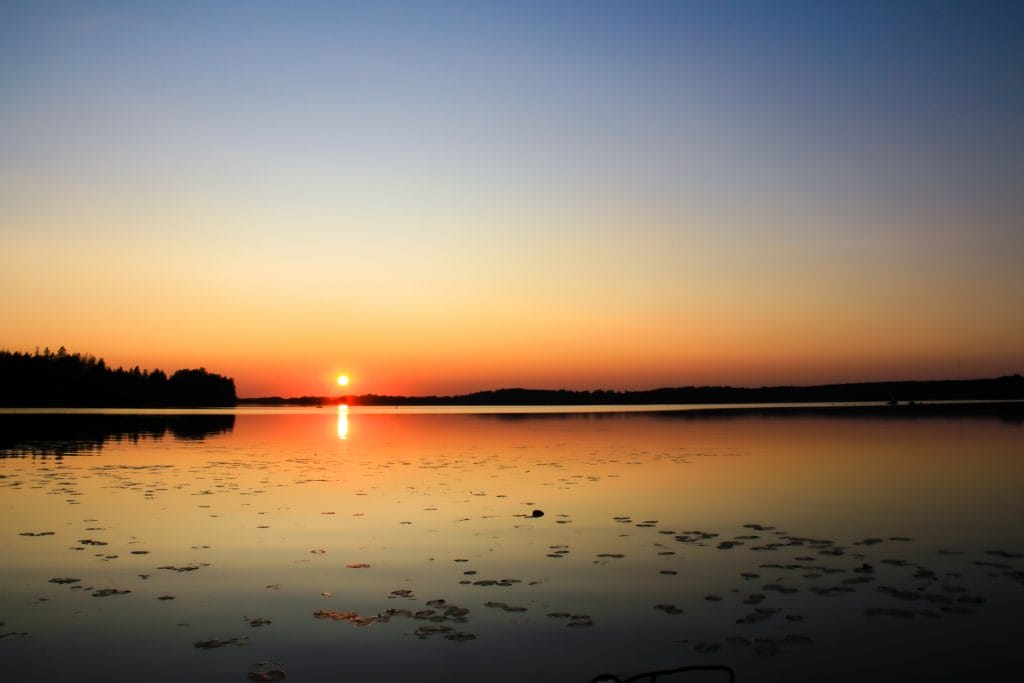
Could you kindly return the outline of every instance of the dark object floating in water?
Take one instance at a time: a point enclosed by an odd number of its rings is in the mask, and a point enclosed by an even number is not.
[[[252,681],[263,682],[261,683],[271,682],[271,683],[285,679],[287,677],[283,667],[279,664],[275,662],[260,662],[255,664],[253,668],[248,674],[248,679]]]
[[[779,611],[773,608],[754,608],[754,610],[743,617],[736,620],[736,624],[754,624],[769,619]]]
[[[29,537],[34,537],[51,536],[56,534],[52,531],[44,531],[42,532],[23,532],[19,533],[20,536]]]
[[[250,618],[246,617],[246,621],[248,622],[251,627],[256,628],[271,624],[272,622],[269,618],[258,617]]]
[[[909,566],[909,562],[905,560],[901,559],[882,559],[881,562],[892,566],[897,566],[901,567],[905,566]]]
[[[419,626],[414,632],[415,636],[421,639],[425,639],[433,635],[442,635],[445,639],[462,642],[477,639],[474,634],[466,632],[458,631],[449,626],[437,624]]]
[[[863,539],[854,543],[854,545],[865,545],[869,546],[878,544],[883,542],[883,539],[874,537]]]
[[[24,637],[28,635],[28,632],[8,632],[6,633],[0,633],[0,639],[11,636]]]
[[[981,596],[962,596],[957,598],[956,602],[966,604],[983,604],[987,602],[987,599]]]
[[[507,612],[523,612],[528,611],[526,607],[511,606],[505,603],[489,601],[483,604],[485,607],[501,609]]]
[[[978,560],[976,561],[972,561],[971,563],[978,566],[986,567],[1004,570],[1011,570],[1012,566],[1002,563],[983,561]]]
[[[567,627],[588,627],[594,625],[593,619],[588,615],[571,615],[567,624]]]
[[[131,590],[124,590],[112,588],[105,588],[103,589],[99,589],[92,593],[92,597],[104,597],[114,595],[122,595],[131,593]]]
[[[163,601],[174,600],[176,596],[166,595],[162,595],[157,598],[158,600]]]
[[[729,674],[728,683],[735,683],[735,674],[730,667],[722,665],[693,665],[670,669],[647,672],[624,678],[611,674],[601,674],[592,679],[592,683],[631,683],[639,681],[654,681],[663,676],[668,676],[695,671],[723,671]]]
[[[542,510],[538,509],[534,509],[530,515],[534,518],[539,518],[544,516],[544,512]]]
[[[77,583],[81,581],[81,579],[69,577],[57,577],[49,580],[50,583],[61,584],[70,584]]]
[[[213,649],[222,647],[228,645],[242,645],[246,644],[247,636],[240,636],[224,640],[214,639],[202,640],[194,642],[194,647],[200,649]]]
[[[673,604],[666,604],[658,603],[660,604],[654,605],[654,609],[659,610],[671,615],[675,615],[682,614],[684,611]]]
[[[329,609],[316,610],[313,614],[314,617],[320,619],[329,619],[337,621],[344,621],[356,626],[365,626],[378,621],[386,621],[389,617],[372,617],[360,616],[357,612],[341,611],[337,611]]]
[[[144,555],[149,554],[149,551],[145,550],[138,550],[134,551],[131,551],[131,554],[136,555]]]
[[[366,563],[349,563],[345,564],[346,568],[357,569],[371,568],[371,565]]]
[[[99,541],[91,539],[80,539],[78,542],[83,545],[101,546],[105,546],[109,543],[104,541]]]
[[[175,566],[161,566],[157,568],[159,569],[169,570],[179,572],[189,572],[196,571],[200,568],[210,566],[208,563],[201,563],[199,564],[192,564],[179,567]]]
[[[517,583],[521,583],[521,580],[515,579],[503,579],[499,580],[487,579],[474,581],[473,580],[472,585],[483,586],[500,586],[507,587]]]

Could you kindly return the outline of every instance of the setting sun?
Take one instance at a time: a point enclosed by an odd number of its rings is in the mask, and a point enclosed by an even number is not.
[[[340,375],[337,379],[337,384],[341,386],[347,386],[349,383],[349,377],[346,375]]]

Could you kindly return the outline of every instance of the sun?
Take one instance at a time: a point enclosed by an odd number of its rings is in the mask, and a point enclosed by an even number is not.
[[[340,375],[337,379],[337,384],[344,387],[348,385],[350,381],[348,375]]]

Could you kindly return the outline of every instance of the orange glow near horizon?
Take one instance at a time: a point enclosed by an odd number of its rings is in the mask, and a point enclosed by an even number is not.
[[[1015,363],[1016,350],[995,354],[973,355],[964,348],[937,348],[947,340],[937,340],[929,353],[915,353],[909,343],[895,355],[863,338],[842,346],[839,341],[793,339],[790,348],[766,340],[748,349],[715,347],[710,338],[700,345],[680,343],[675,350],[642,338],[677,334],[678,324],[670,321],[660,333],[652,328],[637,336],[632,350],[611,339],[594,337],[594,346],[577,350],[571,338],[552,344],[523,344],[521,349],[489,349],[482,340],[475,350],[468,341],[456,347],[374,348],[370,345],[345,349],[347,355],[359,357],[358,377],[372,377],[372,381],[360,380],[355,389],[350,370],[348,386],[319,359],[332,355],[331,350],[290,358],[275,349],[253,345],[238,353],[192,350],[161,350],[147,344],[145,353],[136,353],[122,343],[116,354],[96,343],[66,344],[68,352],[92,353],[113,367],[160,369],[168,373],[183,368],[205,367],[209,371],[234,378],[239,397],[281,396],[290,397],[346,394],[411,395],[449,395],[504,388],[641,390],[673,386],[708,385],[756,386],[992,377],[1021,372],[1024,360]],[[752,332],[737,327],[736,336],[750,339]],[[12,348],[31,353],[35,345]]]

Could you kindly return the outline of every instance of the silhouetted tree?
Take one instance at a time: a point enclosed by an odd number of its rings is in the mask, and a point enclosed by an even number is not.
[[[34,354],[0,351],[0,406],[129,407],[188,406],[230,406],[236,403],[234,380],[209,372],[202,368],[195,370],[179,370],[169,378],[162,370],[146,371],[137,366],[129,370],[108,368],[104,361],[88,354],[69,353],[63,346],[54,354],[47,346],[41,354],[37,348]]]

